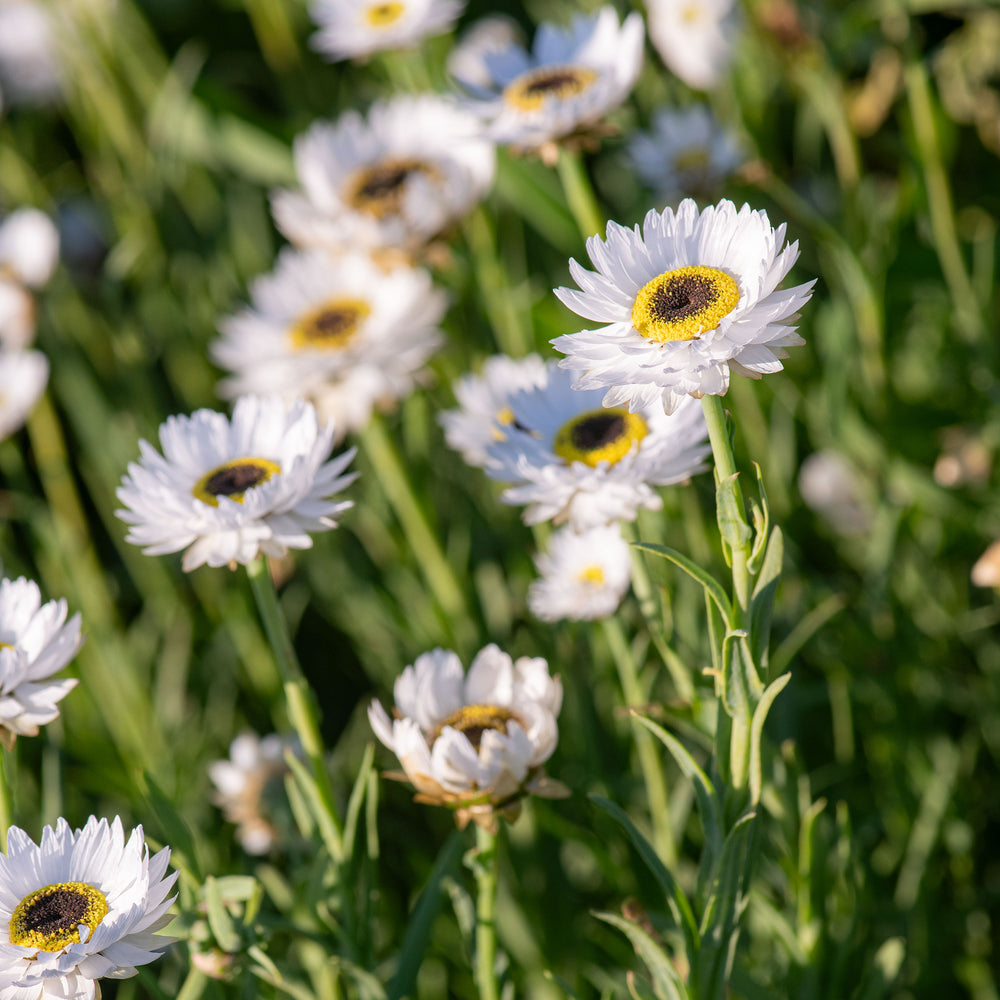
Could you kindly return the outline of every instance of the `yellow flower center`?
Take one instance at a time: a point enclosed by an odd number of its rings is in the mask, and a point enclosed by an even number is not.
[[[505,440],[506,436],[500,428],[516,424],[513,412],[509,406],[503,406],[494,416],[493,439],[497,441]]]
[[[617,408],[600,408],[577,415],[560,428],[554,439],[553,452],[568,462],[579,461],[593,468],[602,461],[614,464],[629,453],[635,443],[641,441],[649,432],[648,424],[641,415]]]
[[[678,153],[674,158],[674,169],[683,172],[694,172],[703,173],[707,170],[710,161],[708,149],[702,147],[692,147]]]
[[[390,1],[370,6],[365,11],[365,20],[370,27],[377,28],[390,26],[400,18],[406,9],[404,3]]]
[[[264,458],[248,457],[233,460],[207,472],[193,487],[192,494],[198,499],[212,506],[218,506],[217,496],[225,496],[242,503],[246,490],[268,481],[273,475],[280,474],[281,470],[279,464]]]
[[[438,171],[431,165],[414,158],[389,158],[357,170],[349,180],[346,188],[345,199],[356,211],[379,218],[398,213],[402,210],[406,182],[412,175],[421,174],[431,179],[439,179]]]
[[[0,650],[7,649],[13,649],[15,648],[12,644],[4,642],[0,642]]]
[[[602,585],[605,580],[605,575],[603,569],[597,565],[592,565],[586,567],[578,573],[578,580],[581,582],[596,585]]]
[[[683,23],[690,25],[696,22],[702,18],[702,11],[698,4],[692,3],[688,3],[682,10],[681,15],[681,19]]]
[[[474,704],[465,706],[449,716],[439,725],[433,735],[432,744],[440,735],[442,730],[447,727],[457,730],[466,736],[478,752],[483,734],[488,730],[494,730],[506,734],[508,725],[512,721],[524,725],[516,714],[505,708],[499,706]]]
[[[15,909],[9,923],[10,943],[47,952],[57,952],[74,943],[87,940],[109,911],[106,898],[100,890],[88,884],[77,882],[68,882],[45,886],[32,892],[21,900]],[[82,939],[78,925],[85,925],[88,935]]]
[[[371,314],[371,306],[364,300],[345,296],[331,300],[298,319],[288,332],[293,350],[313,349],[342,350],[354,337],[362,324]]]
[[[739,290],[736,281],[724,271],[704,266],[689,266],[666,272],[648,282],[637,294],[632,311],[632,325],[643,337],[660,342],[690,340],[699,336],[703,331],[713,330],[739,303]]]
[[[572,66],[546,66],[529,71],[518,77],[504,88],[503,97],[507,103],[522,111],[537,111],[548,98],[567,99],[581,93],[598,79],[598,73],[588,68]]]

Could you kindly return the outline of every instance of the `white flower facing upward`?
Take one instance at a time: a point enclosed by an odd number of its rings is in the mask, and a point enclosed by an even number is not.
[[[628,140],[627,151],[633,168],[644,184],[655,192],[660,203],[672,203],[684,196],[698,193],[715,194],[715,190],[744,159],[734,135],[720,126],[707,106],[699,104],[683,109],[662,108],[654,115],[651,132],[636,131]]]
[[[170,852],[166,847],[150,858],[141,827],[135,828],[126,842],[120,818],[109,821],[91,816],[83,829],[74,832],[63,818],[53,828],[45,826],[39,846],[15,825],[8,830],[7,856],[0,856],[0,1000],[92,1000],[98,995],[96,980],[105,977],[119,979],[136,975],[136,967],[156,960],[173,940],[155,933],[172,920],[167,911],[174,899],[168,896],[178,873],[166,875]]]
[[[529,586],[528,605],[533,614],[543,621],[572,620],[592,620],[609,616],[616,611],[629,588],[631,569],[631,553],[616,523],[577,534],[568,526],[553,534],[547,551],[535,557],[536,566],[541,576]]]
[[[602,407],[602,390],[578,391],[572,387],[572,374],[550,363],[545,384],[513,394],[508,404],[514,417],[504,438],[488,447],[487,475],[510,485],[500,496],[504,503],[527,506],[523,518],[528,525],[551,519],[559,523],[567,521],[578,533],[619,519],[634,520],[640,508],[659,509],[663,503],[654,487],[682,482],[704,469],[703,459],[710,452],[705,421],[699,403],[689,399],[670,416],[656,403],[630,411],[623,407]]]
[[[30,289],[39,289],[50,279],[59,258],[59,235],[51,219],[41,211],[31,208],[23,208],[10,213],[0,224],[0,340],[6,348],[23,349],[33,341],[35,329],[35,301]]]
[[[269,793],[289,770],[285,757],[286,748],[298,754],[300,750],[296,740],[288,740],[277,734],[271,734],[262,738],[251,732],[245,732],[235,737],[230,746],[229,759],[213,761],[208,767],[208,774],[216,789],[212,800],[223,812],[227,821],[237,824],[236,836],[245,851],[250,854],[261,855],[270,852],[280,833],[267,813]]]
[[[487,449],[493,442],[504,439],[505,428],[514,419],[509,407],[510,396],[518,390],[543,384],[546,379],[546,365],[538,355],[533,354],[516,359],[503,355],[497,355],[485,360],[480,375],[468,374],[457,379],[453,385],[454,394],[460,405],[455,409],[442,412],[439,417],[448,445],[461,452],[466,463],[479,468],[487,462]]]
[[[397,755],[407,778],[417,790],[417,801],[448,806],[455,811],[459,827],[471,820],[488,829],[496,829],[499,815],[512,821],[518,815],[522,798],[528,793],[557,798],[567,794],[562,785],[547,778],[542,767],[554,751],[558,737],[557,720],[563,694],[559,678],[550,677],[545,659],[524,657],[515,660],[492,644],[478,652],[466,676],[457,654],[439,648],[422,655],[398,677],[394,687],[395,716],[392,720],[378,701],[372,701],[368,715],[377,738]]]
[[[259,555],[283,556],[289,548],[311,548],[310,533],[336,528],[334,517],[353,505],[351,501],[333,501],[332,496],[353,481],[355,474],[343,475],[354,453],[353,449],[327,462],[335,435],[332,425],[320,426],[313,406],[301,400],[288,407],[277,397],[246,396],[236,401],[232,419],[207,409],[198,410],[191,416],[172,416],[159,428],[162,455],[146,441],[140,441],[140,461],[130,464],[116,495],[125,507],[116,514],[131,527],[126,538],[152,556],[186,549],[182,564],[185,572],[205,563],[214,566],[250,562]]]
[[[425,270],[402,266],[385,271],[364,254],[349,252],[333,258],[321,251],[298,252],[285,248],[273,273],[256,279],[251,290],[251,308],[219,322],[222,336],[209,350],[217,364],[235,373],[220,384],[219,394],[229,399],[247,393],[278,394],[290,402],[300,397],[314,403],[322,420],[333,420],[339,434],[365,427],[374,406],[385,407],[411,391],[428,359],[444,340],[440,326],[448,301]]]
[[[726,394],[731,372],[754,378],[781,370],[787,347],[803,343],[793,324],[801,307],[809,300],[814,281],[781,291],[778,287],[798,257],[798,242],[784,246],[785,224],[773,229],[765,212],[744,205],[739,211],[726,199],[699,212],[695,202],[687,198],[676,210],[651,211],[634,231],[609,221],[606,240],[596,236],[587,240],[587,251],[597,270],[591,273],[571,259],[570,273],[581,289],[559,288],[554,292],[574,313],[606,325],[553,339],[556,349],[567,355],[559,364],[579,373],[574,387],[581,389],[606,388],[605,406],[628,405],[632,410],[656,404],[671,413],[686,395]]]
[[[10,749],[17,735],[36,736],[40,726],[52,722],[59,714],[58,704],[79,682],[74,678],[51,680],[52,675],[65,667],[78,652],[83,642],[80,632],[80,615],[76,614],[67,622],[67,604],[65,600],[52,601],[42,604],[40,590],[35,583],[23,578],[0,580],[0,741]]]
[[[409,95],[375,102],[365,118],[356,111],[348,111],[335,122],[317,122],[294,141],[294,158],[301,191],[276,191],[272,196],[272,210],[279,229],[293,243],[303,247],[318,246],[336,250],[345,247],[414,249],[429,240],[452,222],[462,217],[489,191],[495,172],[495,148],[481,137],[477,118],[448,100],[430,95]]]
[[[456,75],[457,81],[471,94],[469,102],[483,118],[489,139],[521,149],[534,149],[597,124],[608,113],[623,103],[632,89],[641,70],[644,33],[641,16],[633,11],[620,25],[616,11],[608,5],[592,15],[578,15],[567,29],[545,22],[538,27],[531,52],[514,42],[501,51],[483,51],[480,64],[464,77]]]
[[[703,91],[712,88],[728,69],[732,59],[735,36],[735,0],[649,0],[647,7],[650,39],[668,68],[690,87]]]
[[[4,440],[22,427],[45,389],[48,381],[49,367],[46,357],[41,352],[30,350],[0,350],[0,440]]]
[[[367,56],[375,52],[412,47],[428,37],[441,34],[449,30],[464,9],[465,0],[314,0],[310,7],[310,15],[321,29],[311,38],[311,46],[334,61]]]

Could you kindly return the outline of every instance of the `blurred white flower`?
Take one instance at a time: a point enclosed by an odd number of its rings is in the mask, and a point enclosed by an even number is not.
[[[251,308],[220,321],[221,337],[209,349],[217,364],[235,374],[220,383],[219,394],[228,399],[245,393],[278,394],[289,402],[301,397],[315,404],[322,420],[333,420],[339,435],[365,426],[375,405],[385,407],[410,392],[430,356],[444,341],[439,325],[447,308],[446,297],[425,270],[401,266],[385,271],[364,254],[349,252],[333,258],[321,251],[298,252],[286,247],[272,273],[256,279],[251,290]]]
[[[309,13],[320,29],[311,39],[311,46],[334,61],[365,56],[376,52],[411,47],[428,37],[441,34],[449,30],[465,8],[465,0],[312,0]]]
[[[237,399],[232,419],[204,408],[189,416],[172,416],[159,429],[163,456],[144,440],[140,442],[140,461],[130,464],[116,495],[126,508],[115,513],[130,526],[126,539],[152,556],[186,549],[182,565],[187,572],[201,565],[247,564],[259,555],[284,556],[289,548],[311,548],[311,533],[336,528],[334,517],[353,505],[351,501],[335,501],[332,496],[348,485],[357,474],[343,474],[354,454],[353,448],[328,462],[335,432],[331,424],[320,428],[314,407],[300,399],[289,407],[279,398],[248,396]]]
[[[531,53],[515,42],[498,51],[493,47],[480,51],[478,64],[472,52],[464,60],[467,76],[455,72],[456,81],[470,92],[469,106],[482,116],[489,139],[521,149],[536,148],[594,125],[626,99],[641,71],[644,33],[641,16],[634,11],[620,25],[616,11],[608,5],[592,15],[578,15],[567,29],[545,22],[538,27]]]
[[[777,288],[798,257],[798,243],[783,246],[786,226],[772,227],[766,214],[725,200],[700,212],[694,200],[685,199],[676,210],[649,211],[641,227],[629,229],[608,221],[606,240],[596,236],[587,240],[587,251],[597,270],[591,273],[571,259],[570,272],[580,289],[560,288],[554,292],[566,306],[583,317],[605,325],[556,338],[551,343],[567,356],[559,364],[578,373],[574,386],[579,389],[607,388],[603,405],[635,408],[659,405],[671,413],[687,395],[726,394],[731,372],[754,378],[781,370],[786,347],[803,343],[793,324],[811,292],[814,281],[785,290]]]
[[[486,64],[486,58],[501,52],[514,45],[523,45],[524,34],[519,24],[510,16],[503,14],[491,14],[477,20],[462,32],[447,59],[447,72],[452,77],[474,87],[489,89],[494,82]]]
[[[561,708],[562,690],[559,679],[550,677],[545,659],[522,657],[515,661],[493,644],[478,652],[466,676],[456,653],[438,648],[422,655],[398,677],[394,687],[395,717],[391,719],[378,701],[372,701],[368,715],[377,738],[397,755],[408,779],[418,791],[417,801],[447,806],[455,811],[458,824],[463,827],[471,820],[488,829],[496,829],[499,816],[512,820],[518,815],[522,798],[529,793],[558,798],[567,793],[562,785],[547,778],[542,767],[556,748],[558,733],[556,718]]]
[[[647,7],[650,39],[668,68],[690,87],[703,91],[711,89],[728,69],[732,59],[735,36],[735,0],[649,0]]]
[[[578,533],[567,527],[555,532],[549,540],[548,550],[535,557],[536,566],[541,576],[529,586],[528,605],[533,614],[543,621],[600,619],[616,612],[629,587],[631,570],[631,553],[617,523]]]
[[[155,934],[173,919],[167,912],[175,897],[167,897],[178,874],[166,875],[171,850],[166,847],[150,858],[141,826],[134,829],[126,842],[120,818],[109,821],[91,816],[83,829],[72,831],[65,818],[44,829],[38,846],[21,829],[12,825],[7,834],[7,855],[0,857],[0,994],[3,1000],[94,1000],[101,995],[96,980],[105,977],[119,979],[135,976],[138,967],[156,960],[174,939]]]
[[[41,352],[26,350],[0,350],[0,440],[5,439],[21,428],[44,391],[48,381],[49,367],[46,357]]]
[[[971,572],[971,581],[978,586],[985,587],[1000,588],[1000,541],[994,541],[974,565]]]
[[[28,346],[34,338],[35,326],[35,304],[30,289],[41,287],[50,279],[58,260],[59,238],[55,225],[42,211],[31,208],[21,208],[7,215],[0,224],[0,340],[6,347],[18,349]]]
[[[636,131],[628,138],[627,151],[633,168],[642,181],[653,190],[661,203],[671,204],[686,195],[704,194],[715,195],[716,189],[743,160],[739,145],[734,135],[720,126],[707,106],[699,104],[682,109],[662,108],[654,114],[651,132]]]
[[[486,194],[494,179],[495,148],[481,137],[478,119],[446,99],[431,95],[406,95],[375,102],[365,118],[356,111],[345,112],[336,122],[317,122],[294,140],[294,158],[301,191],[279,190],[272,194],[272,209],[277,225],[290,241],[302,247],[320,246],[330,249],[395,247],[414,250],[468,212]]]
[[[0,0],[0,85],[3,89],[5,99],[12,103],[43,104],[52,102],[60,96],[62,81],[59,56],[57,51],[52,14],[57,8],[32,0]]]
[[[222,811],[227,821],[237,825],[236,838],[247,853],[257,855],[266,854],[274,847],[279,833],[270,815],[269,800],[272,792],[289,769],[285,759],[286,748],[299,756],[300,748],[297,739],[286,739],[276,733],[261,738],[249,731],[237,736],[230,745],[229,759],[213,761],[208,767],[208,774],[216,789],[212,800]]]
[[[798,478],[799,491],[807,505],[837,532],[847,536],[863,535],[871,530],[873,514],[865,496],[862,479],[857,471],[844,456],[837,452],[826,449],[809,455],[802,463]]]
[[[601,390],[579,391],[572,387],[573,375],[550,362],[544,384],[514,393],[508,400],[513,419],[504,438],[489,445],[486,472],[492,478],[511,485],[500,496],[504,503],[527,506],[523,518],[528,525],[553,518],[558,523],[568,521],[576,531],[584,531],[619,519],[634,520],[640,508],[659,509],[663,502],[653,487],[681,482],[705,468],[703,460],[710,450],[706,443],[707,429],[700,405],[693,398],[683,401],[672,416],[655,403],[631,412],[623,407],[603,408]]]
[[[517,359],[498,354],[486,360],[479,375],[471,374],[460,376],[452,386],[459,408],[442,412],[439,417],[448,445],[461,452],[466,462],[480,468],[487,460],[486,449],[494,442],[504,437],[504,428],[512,422],[513,416],[509,408],[509,398],[515,391],[545,383],[545,364],[538,355],[533,354]]]

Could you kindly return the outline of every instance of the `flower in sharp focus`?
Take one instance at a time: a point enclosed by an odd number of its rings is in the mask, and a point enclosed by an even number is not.
[[[250,562],[259,555],[283,556],[289,548],[310,548],[310,533],[335,528],[334,517],[353,504],[331,498],[355,479],[355,474],[343,475],[354,453],[352,449],[328,461],[334,434],[333,425],[320,426],[313,406],[300,400],[289,407],[277,397],[245,396],[236,401],[232,418],[203,408],[190,416],[172,416],[159,428],[162,455],[146,441],[140,441],[140,461],[130,464],[116,495],[125,507],[116,514],[130,526],[127,540],[151,555],[185,550],[182,566],[187,572],[204,563],[214,566]]]
[[[72,831],[65,819],[59,819],[54,829],[45,826],[39,846],[15,825],[8,830],[7,855],[0,857],[0,1000],[92,1000],[99,995],[96,980],[103,978],[126,978],[136,974],[136,967],[156,960],[173,939],[154,933],[171,921],[167,911],[174,897],[167,898],[178,874],[167,875],[169,847],[150,857],[141,826],[136,828],[126,842],[120,818],[109,821],[91,816],[83,830]]]
[[[732,59],[735,36],[735,0],[648,0],[648,23],[650,39],[668,68],[690,87],[700,90],[707,90],[713,87],[728,69]]]
[[[528,594],[528,605],[533,614],[543,621],[599,619],[614,614],[629,588],[631,569],[631,553],[616,523],[578,533],[567,527],[553,534],[547,551],[536,556],[535,561],[540,577],[531,583]]]
[[[313,0],[309,13],[320,29],[311,39],[311,46],[334,61],[367,56],[375,52],[405,48],[416,45],[424,39],[448,31],[460,15],[465,5],[464,0]]]
[[[636,173],[647,186],[656,192],[660,203],[672,203],[684,196],[701,193],[712,194],[719,185],[744,159],[734,135],[720,127],[708,106],[699,104],[683,109],[662,108],[654,115],[651,132],[636,131],[629,139],[627,145],[628,156]]]
[[[468,104],[483,118],[487,136],[495,142],[521,149],[537,149],[578,132],[584,132],[625,101],[641,71],[644,33],[641,16],[633,11],[620,25],[616,11],[608,5],[592,15],[578,15],[567,29],[546,22],[539,26],[530,52],[514,41],[501,51],[483,51],[480,64],[456,80],[469,92]],[[545,148],[546,159],[551,159],[551,152]]]
[[[464,827],[470,820],[494,830],[500,816],[512,820],[519,814],[521,800],[527,793],[559,798],[567,793],[562,785],[545,777],[543,766],[554,751],[558,738],[557,719],[563,695],[559,678],[550,677],[545,659],[524,657],[515,660],[492,644],[477,654],[466,676],[457,654],[439,648],[422,655],[398,677],[394,687],[395,716],[392,720],[377,700],[370,705],[369,718],[377,738],[397,755],[407,778],[417,790],[417,801],[448,806],[455,811],[458,824]]]
[[[446,295],[435,287],[427,271],[403,266],[385,271],[364,254],[348,252],[333,258],[321,251],[298,252],[285,248],[273,273],[257,279],[251,290],[252,307],[219,322],[222,337],[209,348],[216,363],[234,373],[219,385],[220,395],[230,398],[247,393],[278,394],[290,402],[300,397],[312,402],[323,420],[333,420],[339,434],[365,427],[374,405],[385,407],[410,392],[430,356],[444,340],[439,326],[447,307]]]
[[[397,97],[373,103],[366,117],[349,110],[335,122],[317,122],[294,140],[294,158],[301,191],[282,190],[272,194],[272,209],[278,227],[292,243],[302,246],[412,249],[432,238],[449,224],[465,215],[486,193],[492,183],[495,169],[494,145],[482,139],[477,118],[445,98],[425,95]]]
[[[0,580],[0,743],[10,748],[18,735],[35,736],[40,726],[52,722],[59,714],[58,704],[79,682],[74,678],[51,680],[51,676],[69,664],[84,642],[80,632],[80,617],[77,613],[67,622],[67,605],[65,599],[42,604],[40,590],[35,583],[24,578]]]
[[[510,485],[500,497],[504,503],[527,506],[523,519],[530,524],[546,520],[568,521],[575,531],[584,531],[619,519],[634,520],[640,508],[659,509],[662,502],[654,487],[681,482],[705,468],[703,460],[711,448],[705,443],[707,430],[700,405],[689,398],[670,416],[655,402],[630,411],[623,407],[602,407],[602,390],[579,391],[572,388],[572,374],[550,363],[545,384],[512,394],[509,404],[513,417],[508,434],[488,447],[487,475]]]
[[[237,825],[236,835],[245,852],[260,856],[269,852],[279,838],[279,831],[270,817],[269,801],[289,769],[285,759],[286,748],[299,754],[298,742],[273,734],[261,738],[249,731],[237,736],[230,745],[229,759],[209,763],[208,774],[216,789],[212,800],[223,812],[226,820]]]
[[[0,341],[8,348],[20,349],[30,344],[34,337],[35,327],[35,304],[30,289],[37,289],[47,282],[55,269],[59,252],[59,235],[50,217],[33,208],[23,208],[10,213],[0,224]]]
[[[38,351],[26,350],[0,350],[0,440],[4,440],[22,427],[44,391],[48,381],[49,367],[46,357]]]
[[[686,395],[726,394],[731,372],[754,378],[781,370],[787,347],[803,343],[792,324],[810,296],[814,281],[783,290],[777,288],[798,257],[798,242],[783,246],[786,226],[772,227],[765,212],[723,200],[699,213],[696,203],[688,198],[675,210],[651,211],[634,231],[609,221],[606,240],[596,236],[587,241],[587,251],[597,270],[591,273],[571,259],[570,273],[581,289],[561,288],[554,292],[573,312],[606,325],[553,339],[552,344],[566,356],[559,364],[577,372],[576,389],[607,388],[604,405],[636,408],[658,403],[671,413]]]
[[[455,409],[442,412],[439,419],[450,447],[461,452],[466,462],[473,466],[482,467],[487,461],[487,449],[493,442],[504,439],[505,428],[514,419],[509,407],[510,396],[518,390],[543,384],[546,379],[546,365],[538,355],[533,354],[516,359],[503,355],[497,355],[485,360],[480,375],[468,374],[457,379],[453,385],[454,394],[460,405]]]

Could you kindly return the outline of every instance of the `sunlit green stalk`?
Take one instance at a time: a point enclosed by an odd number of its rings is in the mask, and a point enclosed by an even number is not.
[[[325,761],[325,750],[319,727],[318,714],[311,691],[299,665],[283,613],[280,607],[276,590],[264,557],[259,556],[247,566],[247,572],[265,631],[272,649],[281,678],[290,722],[300,738],[305,755],[310,764],[319,797],[339,840],[343,832]],[[340,849],[333,849],[335,860],[339,861]]]
[[[606,220],[600,208],[585,166],[579,154],[560,148],[557,166],[558,172],[568,206],[584,239],[604,232],[606,228]]]
[[[499,1000],[499,989],[496,974],[496,908],[499,860],[496,834],[476,826],[476,862],[474,867],[477,886],[475,966],[475,974],[480,1000]]]
[[[14,770],[14,760],[12,754],[4,751],[0,751],[0,850],[6,852],[7,832],[12,822],[12,802],[11,787],[7,775]]]

